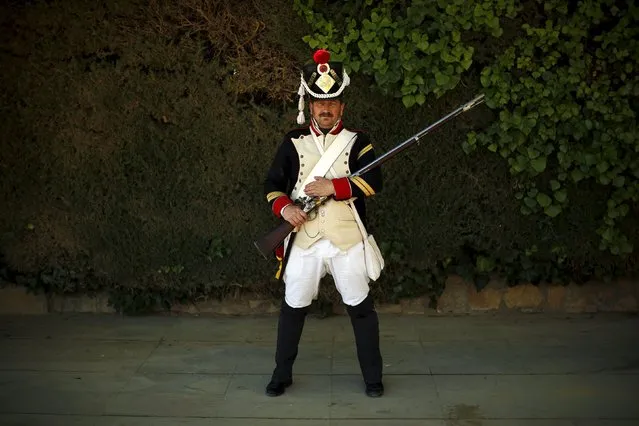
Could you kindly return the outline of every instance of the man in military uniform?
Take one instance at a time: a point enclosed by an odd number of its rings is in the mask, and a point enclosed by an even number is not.
[[[274,215],[291,223],[296,228],[276,252],[279,259],[285,258],[283,272],[279,277],[285,284],[285,295],[280,312],[275,360],[276,365],[265,392],[270,396],[280,396],[292,382],[292,372],[304,323],[309,307],[318,294],[320,279],[327,273],[331,274],[349,315],[354,332],[358,358],[365,385],[366,395],[373,397],[382,396],[384,389],[382,382],[382,359],[379,346],[379,329],[378,318],[369,290],[369,279],[366,268],[363,247],[363,238],[352,209],[353,205],[365,226],[366,222],[364,199],[378,193],[382,187],[382,176],[379,166],[360,176],[349,176],[375,159],[375,152],[367,135],[363,132],[346,130],[342,120],[345,105],[342,98],[343,91],[351,82],[341,63],[330,61],[330,53],[319,49],[314,55],[313,62],[303,67],[301,76],[298,124],[304,124],[304,96],[309,95],[310,125],[287,133],[276,153],[265,182],[265,195]],[[330,200],[308,215],[293,201],[303,196],[314,197],[328,196]],[[311,175],[323,155],[327,156],[333,143],[333,160],[324,176]]]

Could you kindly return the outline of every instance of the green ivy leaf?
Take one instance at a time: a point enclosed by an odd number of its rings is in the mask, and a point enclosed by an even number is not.
[[[483,256],[478,256],[476,261],[476,265],[479,272],[490,272],[494,269],[495,265],[495,261],[492,258]]]
[[[527,207],[531,209],[535,208],[537,205],[537,204],[536,200],[528,196],[524,198],[524,202]]]
[[[539,192],[536,197],[536,199],[539,204],[540,205],[545,208],[549,206],[552,203],[552,199],[547,195],[541,192]]]
[[[619,175],[614,178],[612,183],[614,187],[620,188],[624,186],[625,180],[624,176],[621,176]]]
[[[545,214],[551,217],[555,217],[559,214],[560,214],[562,210],[561,206],[554,204],[552,204],[544,209]]]
[[[563,203],[566,201],[567,197],[567,193],[565,189],[563,189],[554,193],[554,197],[558,202]]]
[[[435,75],[436,83],[440,86],[444,86],[448,84],[450,80],[450,77],[440,72],[436,72]]]
[[[546,157],[541,156],[531,160],[531,165],[534,170],[538,173],[540,173],[544,171],[546,167]]]
[[[571,178],[572,178],[574,182],[578,182],[584,178],[584,175],[582,171],[578,169],[574,169],[570,174],[571,174]]]
[[[408,108],[412,107],[415,104],[416,100],[415,96],[413,95],[405,95],[407,96],[403,96],[402,101],[405,107]]]

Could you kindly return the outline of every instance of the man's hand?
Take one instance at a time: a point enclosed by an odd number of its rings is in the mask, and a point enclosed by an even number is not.
[[[282,217],[291,224],[296,227],[301,225],[307,220],[307,215],[299,206],[294,204],[290,204],[283,209],[282,213]]]
[[[320,176],[315,176],[315,181],[310,183],[304,188],[304,192],[308,195],[312,197],[316,197],[329,196],[335,194],[335,189],[333,184],[331,180],[325,178]]]

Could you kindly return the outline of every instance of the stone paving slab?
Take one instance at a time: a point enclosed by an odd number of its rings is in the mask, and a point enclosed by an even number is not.
[[[336,418],[345,420],[359,418],[372,419],[379,418],[402,419],[428,418],[435,419],[442,417],[442,408],[432,376],[428,375],[397,375],[387,376],[384,381],[386,395],[382,398],[377,399],[373,402],[363,393],[364,387],[360,376],[351,375],[333,376],[333,396],[330,413],[331,420]]]
[[[126,384],[129,378],[108,373],[96,373],[82,372],[78,373],[35,371],[2,371],[0,375],[0,413],[25,413],[66,414],[70,415],[83,414],[100,415],[104,413],[107,400],[117,394]]]
[[[178,317],[172,319],[173,325],[168,328],[164,337],[168,341],[188,341],[211,342],[274,342],[277,330],[277,319],[273,317],[263,318],[217,318],[213,321],[208,317]]]
[[[622,348],[635,343],[616,342],[613,346],[616,350],[611,350],[611,346],[603,344],[600,339],[591,340],[567,341],[556,343],[541,338],[527,341],[491,340],[482,342],[472,341],[423,342],[425,358],[433,374],[566,374],[609,373],[614,374],[639,373],[639,357],[632,347]]]
[[[0,423],[4,426],[331,426],[330,420],[272,419],[240,419],[206,418],[160,417],[94,416],[63,416],[41,415],[0,415]],[[430,426],[429,422],[424,425]]]
[[[489,339],[482,341],[473,339],[465,341],[461,340],[447,341],[431,341],[423,342],[424,360],[433,374],[503,374],[513,369],[510,353],[510,347],[506,339]]]
[[[449,376],[434,376],[439,397],[444,407],[446,417],[455,417],[455,410],[460,406],[473,408],[472,417],[481,418],[538,418],[573,419],[606,418],[610,419],[639,418],[639,404],[637,404],[637,395],[639,391],[639,377],[633,375],[623,376],[601,375],[508,375],[464,376],[453,375]],[[465,415],[470,416],[470,410]]]
[[[95,340],[99,339],[112,340],[157,341],[166,335],[168,329],[174,326],[175,319],[168,317],[127,317],[115,315],[76,314],[62,315],[53,314],[44,316],[0,316],[0,337],[57,339],[84,340]]]
[[[47,339],[43,340],[25,339],[1,339],[0,344],[0,370],[74,371],[111,372],[135,371],[151,354],[157,347],[157,342],[135,341],[120,341],[86,340],[73,341],[68,339]]]
[[[244,417],[284,419],[288,418],[307,419],[329,419],[329,412],[331,401],[331,375],[295,375],[293,384],[285,394],[277,398],[272,398],[265,396],[264,389],[270,377],[269,375],[238,375],[233,377],[226,396],[226,401],[220,408],[218,415],[225,418]]]
[[[146,372],[189,373],[212,374],[231,372],[237,374],[263,374],[273,369],[274,358],[276,349],[275,345],[269,345],[260,343],[232,342],[227,343],[211,342],[182,342],[178,343],[169,341],[160,344],[144,363],[139,371]],[[303,374],[331,374],[331,343],[309,342],[302,342],[301,347],[301,352],[295,365],[295,372]]]
[[[384,315],[382,315],[379,323],[380,331],[380,341],[392,342],[401,341],[420,341],[420,325],[423,325],[423,319],[428,317],[416,317],[412,318],[396,317],[397,321],[388,322],[383,320]],[[350,320],[348,316],[334,318],[329,319],[335,326],[334,335],[336,343],[341,344],[354,342],[354,336]]]
[[[420,342],[395,341],[396,342],[380,341],[380,349],[383,355],[384,371],[385,375],[394,374],[430,374],[430,369],[422,346]],[[332,374],[360,374],[360,368],[356,356],[356,347],[354,342],[349,344],[336,344],[333,353],[333,357]]]
[[[486,419],[456,420],[457,419],[437,420],[432,419],[422,420],[400,420],[390,419],[378,420],[372,419],[370,420],[332,420],[329,426],[575,426],[572,422],[567,420],[545,419],[541,420],[517,419],[498,420]],[[617,426],[630,426],[620,424]]]
[[[535,340],[523,342],[519,341],[510,341],[509,346],[507,364],[510,368],[504,372],[531,374],[592,374],[596,373],[617,374],[639,374],[639,355],[636,351],[637,345],[630,338],[626,341],[607,342],[600,338],[589,338],[572,341],[567,339],[559,343],[550,343],[543,341]]]
[[[179,317],[173,319],[174,324],[166,330],[165,339],[169,341],[232,342],[265,343],[275,343],[277,334],[277,317],[272,315],[267,317],[228,317],[215,318],[214,322],[211,317]],[[347,338],[353,339],[353,332],[347,317],[331,318],[334,328],[327,328],[324,320],[309,316],[305,322],[302,338],[302,342],[332,342],[334,334],[350,334]]]
[[[121,391],[107,401],[104,414],[115,415],[128,415],[182,417],[194,416],[201,417],[215,417],[222,405],[226,403],[224,396],[231,380],[231,375],[170,374],[135,374]]]

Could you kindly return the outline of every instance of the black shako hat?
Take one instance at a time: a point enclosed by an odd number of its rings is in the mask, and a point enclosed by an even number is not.
[[[330,54],[327,50],[319,49],[313,54],[313,62],[303,66],[301,73],[301,81],[298,93],[299,97],[297,123],[301,125],[305,122],[304,111],[304,97],[307,93],[312,99],[330,99],[340,97],[343,91],[350,83],[350,79],[341,62],[330,61]]]

